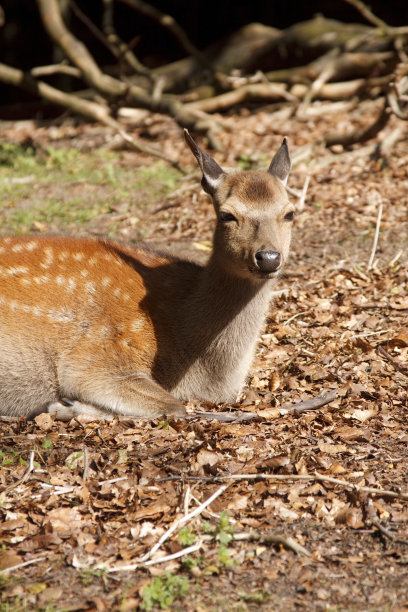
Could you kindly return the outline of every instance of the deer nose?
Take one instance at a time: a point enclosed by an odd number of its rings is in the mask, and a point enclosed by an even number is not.
[[[279,252],[271,250],[261,250],[257,252],[256,251],[255,256],[256,264],[260,271],[267,273],[275,272],[279,267],[281,263],[281,256]]]

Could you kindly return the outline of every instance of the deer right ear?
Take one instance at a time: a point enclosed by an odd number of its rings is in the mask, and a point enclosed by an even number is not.
[[[187,129],[184,130],[185,139],[195,157],[199,165],[203,175],[201,183],[203,188],[208,194],[213,195],[217,189],[221,184],[226,176],[226,174],[214,159],[207,153],[199,147],[189,133]]]
[[[284,139],[281,146],[273,158],[269,167],[268,172],[277,178],[285,187],[291,168],[291,161],[286,137]]]

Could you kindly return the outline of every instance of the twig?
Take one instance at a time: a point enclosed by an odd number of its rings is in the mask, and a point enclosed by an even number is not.
[[[281,544],[287,548],[292,550],[298,554],[302,554],[310,557],[311,553],[304,547],[297,542],[292,538],[279,535],[271,534],[267,534],[263,535],[257,532],[249,532],[251,533],[234,534],[233,539],[235,541],[247,540],[260,542],[262,544]]]
[[[82,478],[85,483],[88,480],[89,472],[89,455],[87,446],[85,445],[83,449],[84,462],[84,466]]]
[[[6,492],[11,490],[17,487],[27,481],[29,476],[34,469],[34,458],[35,454],[34,451],[31,451],[29,457],[29,464],[27,469],[24,474],[20,479],[6,487],[4,490]]]
[[[47,65],[35,67],[30,69],[30,73],[34,78],[58,74],[62,74],[70,76],[77,78],[82,78],[82,75],[78,68],[68,65],[62,62],[59,64]]]
[[[367,271],[369,271],[372,267],[377,247],[378,240],[380,228],[382,213],[383,209],[383,205],[382,200],[379,205],[378,213],[375,232],[374,237],[372,249],[369,261],[367,267]]]
[[[408,376],[408,370],[392,357],[382,346],[378,346],[376,350],[377,353],[383,357],[392,364],[393,367],[399,372],[406,376]]]
[[[371,499],[368,499],[366,507],[367,511],[367,515],[370,521],[380,532],[382,534],[393,542],[395,543],[399,543],[404,545],[408,545],[408,540],[396,537],[387,529],[382,525],[380,521],[375,512]]]
[[[317,409],[331,402],[337,398],[337,390],[333,390],[327,393],[310,399],[299,402],[295,404],[279,408],[280,415],[284,415],[290,412],[295,411],[301,413],[306,411],[311,410]]]
[[[124,571],[134,571],[142,567],[150,566],[155,564],[164,563],[181,557],[195,552],[201,548],[202,543],[201,541],[189,547],[183,549],[175,553],[156,559],[148,561],[145,563],[137,563],[125,566],[106,568],[107,573],[119,572]]]
[[[201,541],[196,544],[169,555],[148,561],[143,565],[150,566],[155,564],[162,563],[193,553],[200,549],[202,545]]]
[[[373,487],[361,486],[342,480],[317,473],[304,475],[293,475],[271,474],[258,473],[254,474],[222,474],[211,477],[180,475],[176,475],[165,477],[155,479],[155,482],[162,482],[176,480],[187,480],[201,481],[209,483],[225,480],[267,480],[281,482],[303,481],[324,482],[337,485],[357,491],[368,493],[372,495],[408,500],[408,492],[404,493],[400,491],[394,491],[382,489],[378,489]]]
[[[139,139],[135,139],[131,136],[123,129],[119,126],[118,131],[120,135],[134,150],[148,154],[159,158],[164,160],[183,174],[187,174],[187,170],[176,160],[171,158],[157,149],[151,147],[142,143]]]
[[[41,558],[32,559],[28,561],[9,567],[2,570],[0,570],[0,575],[12,571],[28,566],[32,564],[41,562],[46,560],[46,558],[44,557],[39,557]]]
[[[144,556],[139,559],[139,563],[145,563],[160,547],[179,527],[197,516],[209,505],[227,489],[229,484],[220,486],[212,495],[199,506],[189,513],[176,520],[167,531],[163,534],[155,545]]]
[[[300,197],[298,206],[298,210],[301,211],[304,209],[304,206],[307,192],[310,180],[310,174],[308,174],[305,179],[302,191]]]

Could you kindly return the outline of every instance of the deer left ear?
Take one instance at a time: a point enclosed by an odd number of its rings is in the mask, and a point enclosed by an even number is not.
[[[186,129],[184,131],[185,139],[195,157],[201,169],[203,175],[201,183],[203,188],[208,194],[213,195],[227,175],[214,159],[207,153],[199,147]]]
[[[291,161],[286,137],[284,139],[281,146],[273,158],[269,167],[268,172],[274,176],[285,186],[291,169]]]

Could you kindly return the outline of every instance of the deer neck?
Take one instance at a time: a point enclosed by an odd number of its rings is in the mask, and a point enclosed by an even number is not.
[[[253,281],[231,275],[218,264],[213,256],[206,267],[202,268],[198,274],[190,295],[180,303],[178,322],[179,356],[177,381],[173,380],[170,386],[172,393],[182,398],[193,397],[215,401],[225,401],[234,399],[242,386],[252,361],[258,336],[263,325],[274,281]]]

